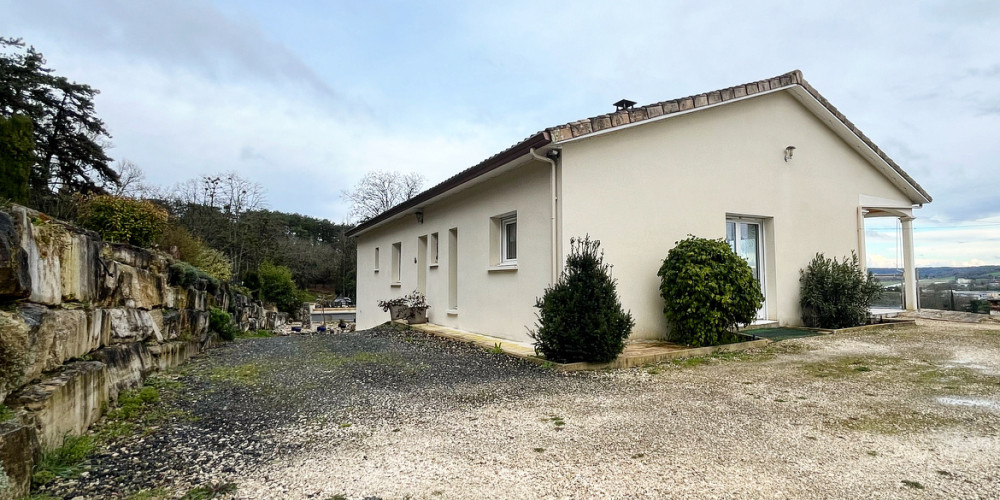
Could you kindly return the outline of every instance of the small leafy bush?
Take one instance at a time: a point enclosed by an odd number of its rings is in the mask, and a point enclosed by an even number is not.
[[[79,208],[78,223],[83,227],[97,232],[107,241],[117,243],[126,243],[143,247],[151,246],[167,227],[168,215],[166,210],[147,200],[139,200],[109,195],[97,195],[85,199]]]
[[[175,258],[179,259],[186,262],[195,262],[198,255],[204,247],[204,243],[193,235],[184,227],[175,221],[171,221],[167,226],[157,242],[157,246],[162,250],[170,254]]]
[[[852,252],[851,259],[845,258],[841,261],[826,258],[822,253],[817,253],[806,269],[800,271],[800,301],[803,322],[806,326],[836,329],[863,325],[867,320],[870,305],[882,295],[882,287],[871,272],[864,273],[861,268],[857,254]]]
[[[735,326],[752,322],[762,304],[763,295],[749,265],[733,251],[723,239],[714,240],[690,236],[670,250],[658,273],[661,280],[660,292],[665,301],[664,313],[671,326],[670,338],[674,341],[694,346],[719,345],[737,340]]]
[[[168,279],[169,283],[176,286],[187,287],[196,286],[201,280],[205,281],[207,290],[211,293],[215,294],[221,285],[220,280],[201,269],[185,262],[179,261],[175,261],[170,267],[168,271]]]
[[[232,341],[241,333],[239,329],[234,323],[230,314],[219,308],[212,307],[209,312],[209,329],[217,333],[223,340]]]
[[[206,246],[201,249],[193,263],[193,264],[218,281],[223,282],[229,281],[232,277],[232,262],[227,255],[222,252]]]
[[[557,283],[545,289],[543,297],[536,300],[536,306],[539,310],[537,330],[529,331],[530,336],[536,341],[536,350],[548,360],[562,363],[583,361],[590,362],[611,362],[624,350],[624,342],[634,325],[634,320],[630,313],[623,310],[616,289],[616,283],[611,274],[611,266],[603,262],[603,252],[599,252],[600,240],[591,240],[589,236],[571,239],[571,251],[567,258],[564,270]]]
[[[249,286],[257,290],[259,299],[274,304],[278,310],[297,316],[304,300],[309,296],[298,289],[293,280],[291,271],[288,267],[276,265],[265,261],[259,267],[256,273],[249,275],[246,281]]]

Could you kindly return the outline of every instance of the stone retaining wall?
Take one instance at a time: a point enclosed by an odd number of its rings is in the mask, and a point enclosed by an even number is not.
[[[19,498],[28,493],[32,467],[41,452],[58,447],[66,434],[79,435],[98,419],[108,403],[115,401],[121,391],[138,387],[150,373],[176,366],[218,341],[207,327],[210,307],[226,308],[243,329],[273,329],[285,323],[286,315],[266,310],[263,305],[222,285],[211,291],[207,281],[188,287],[175,286],[170,280],[171,258],[161,252],[104,242],[97,235],[16,205],[0,215],[0,399],[15,415],[0,424],[0,500]]]

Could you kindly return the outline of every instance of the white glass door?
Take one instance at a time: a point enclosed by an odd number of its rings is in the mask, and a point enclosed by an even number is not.
[[[735,253],[745,260],[751,269],[754,277],[758,282],[765,300],[757,314],[757,319],[766,319],[766,289],[764,285],[762,224],[760,220],[748,219],[728,219],[726,223],[726,240]]]

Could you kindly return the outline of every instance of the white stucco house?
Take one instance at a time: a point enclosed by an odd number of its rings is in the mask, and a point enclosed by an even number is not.
[[[688,235],[726,239],[750,264],[761,281],[766,301],[758,317],[784,325],[800,325],[799,274],[817,252],[840,257],[855,251],[865,262],[864,218],[897,217],[902,221],[906,309],[917,307],[912,231],[913,210],[931,201],[931,196],[809,84],[798,70],[773,78],[646,106],[620,101],[615,112],[543,130],[354,228],[349,234],[357,238],[358,328],[367,328],[389,320],[376,301],[418,291],[427,295],[430,323],[520,341],[528,341],[527,329],[535,326],[535,300],[559,274],[571,237],[588,235],[601,241],[607,263],[612,264],[623,306],[635,316],[634,338],[660,338],[668,331],[656,273],[669,250]]]

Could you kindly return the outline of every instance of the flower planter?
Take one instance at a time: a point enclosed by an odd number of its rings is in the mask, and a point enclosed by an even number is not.
[[[429,308],[425,306],[423,307],[409,307],[405,309],[407,309],[406,320],[408,324],[420,324],[427,323],[427,308]]]
[[[404,320],[408,319],[409,313],[408,311],[410,308],[404,305],[389,305],[389,311],[391,320]]]

